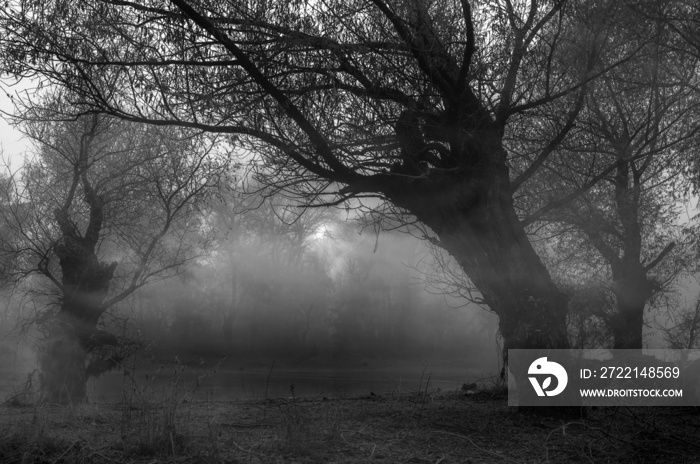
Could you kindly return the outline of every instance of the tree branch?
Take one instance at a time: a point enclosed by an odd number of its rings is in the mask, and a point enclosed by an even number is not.
[[[171,0],[184,14],[213,37],[223,46],[239,61],[240,65],[262,89],[276,101],[284,111],[308,137],[322,158],[332,171],[325,171],[324,174],[319,174],[315,163],[306,163],[305,168],[320,175],[324,175],[332,174],[331,179],[342,182],[348,182],[358,177],[358,175],[342,164],[333,154],[325,138],[280,89],[271,82],[249,58],[243,50],[238,47],[227,35],[216,27],[213,22],[199,13],[184,0]]]
[[[643,266],[646,272],[650,271],[655,267],[673,250],[676,245],[676,242],[671,242],[661,251],[657,257],[648,264]]]

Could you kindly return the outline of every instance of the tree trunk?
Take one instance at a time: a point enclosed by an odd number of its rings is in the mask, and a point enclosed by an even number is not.
[[[610,324],[614,339],[614,349],[642,349],[643,337],[644,311],[647,300],[653,295],[653,283],[646,278],[646,270],[637,262],[624,265],[618,265],[613,268],[614,291],[616,298],[617,310],[610,320]]]
[[[616,312],[611,318],[611,327],[614,339],[613,349],[641,349],[643,340],[643,318],[645,305],[637,306],[630,306],[618,303]]]
[[[61,310],[51,322],[46,334],[45,345],[40,353],[39,359],[40,375],[40,402],[59,403],[64,404],[84,401],[86,395],[86,384],[87,380],[86,371],[86,352],[80,342],[79,330],[80,323],[67,313]]]
[[[499,328],[505,344],[504,349],[555,348],[569,348],[566,325],[567,299],[557,288],[541,260],[534,250],[516,214],[510,192],[507,168],[494,164],[488,169],[484,168],[471,180],[443,174],[425,179],[417,179],[406,188],[387,191],[387,196],[397,205],[413,213],[424,224],[428,225],[439,237],[438,245],[447,251],[454,257],[483,297],[488,306],[499,316]]]
[[[385,194],[393,203],[415,215],[419,221],[431,228],[438,236],[437,244],[453,256],[482,295],[485,302],[499,317],[499,329],[504,341],[504,355],[507,361],[507,349],[569,349],[566,319],[568,302],[566,296],[558,290],[546,268],[534,250],[516,213],[513,203],[508,169],[505,163],[505,154],[497,137],[489,141],[485,134],[479,146],[470,145],[474,152],[464,152],[462,156],[471,163],[465,170],[428,172],[424,176],[406,181],[396,181],[385,190]],[[519,395],[534,395],[525,372],[511,372],[518,387]],[[578,409],[553,410],[560,414],[579,414]]]
[[[506,231],[515,231],[506,225],[499,226],[495,222],[490,230],[446,235],[444,239],[448,250],[460,249],[452,254],[463,267],[490,307],[499,317],[499,329],[504,341],[504,349],[565,348],[569,347],[566,325],[567,300],[554,284],[549,274],[531,246],[524,234],[516,233],[509,237]],[[483,248],[483,254],[475,256],[469,254],[468,249],[463,247],[464,242],[480,241]]]
[[[44,347],[39,359],[41,375],[41,402],[62,403],[84,401],[86,396],[87,366],[87,355],[101,345],[103,340],[98,340],[97,323],[103,311],[101,305],[105,298],[117,263],[107,264],[99,262],[90,243],[84,239],[77,237],[64,237],[63,242],[56,247],[56,253],[59,258],[62,272],[63,295],[59,312],[49,323]]]

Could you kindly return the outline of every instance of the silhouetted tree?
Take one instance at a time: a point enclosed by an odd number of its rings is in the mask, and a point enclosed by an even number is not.
[[[222,165],[210,156],[211,143],[178,130],[158,130],[95,114],[68,121],[57,122],[42,119],[43,111],[23,115],[22,128],[37,146],[37,160],[27,162],[3,191],[3,219],[14,232],[13,241],[2,241],[3,255],[14,259],[13,278],[17,280],[35,279],[36,284],[52,293],[47,310],[40,313],[37,321],[45,333],[40,359],[42,401],[54,402],[81,401],[84,397],[87,375],[96,376],[113,367],[119,360],[120,342],[114,334],[99,328],[104,313],[151,280],[169,275],[201,251],[199,208],[208,191],[217,184]]]
[[[173,0],[171,4],[106,2],[70,4],[62,1],[45,1],[10,8],[2,15],[3,41],[7,69],[18,75],[35,75],[74,89],[92,110],[107,112],[124,118],[158,124],[180,124],[227,135],[259,160],[258,179],[296,194],[313,203],[336,204],[367,196],[382,198],[430,228],[433,239],[454,256],[490,306],[501,317],[501,331],[508,347],[567,347],[565,316],[566,301],[530,244],[513,201],[513,193],[539,171],[571,129],[585,85],[615,64],[602,68],[600,58],[620,44],[607,42],[608,32],[626,11],[618,4],[532,0],[526,3],[450,1],[389,3],[381,0],[324,3],[290,2],[284,4],[224,2],[214,4]],[[527,125],[529,114],[552,107],[563,117],[557,134],[542,142],[529,167],[516,176],[509,168],[514,154],[505,143],[512,125]],[[628,60],[635,50],[616,49],[615,57]],[[568,193],[572,199],[594,185],[594,181]],[[543,210],[563,204],[561,197]]]
[[[577,124],[569,139],[556,148],[567,155],[561,159],[567,161],[542,177],[541,183],[550,182],[550,189],[565,191],[586,183],[606,166],[613,165],[615,169],[603,177],[603,181],[563,207],[542,217],[558,226],[541,230],[541,237],[552,235],[559,243],[558,256],[569,255],[569,262],[559,267],[572,266],[573,279],[587,280],[585,266],[604,266],[608,288],[615,298],[615,311],[598,311],[613,333],[613,348],[641,349],[645,308],[654,296],[667,287],[677,274],[688,267],[695,260],[690,256],[692,240],[680,218],[689,199],[696,133],[699,100],[695,87],[697,60],[681,48],[679,39],[667,22],[638,15],[628,22],[628,45],[640,49],[636,59],[622,64],[588,86]],[[663,9],[669,5],[659,4],[657,9]],[[534,199],[541,192],[533,192]],[[582,152],[592,156],[581,157]]]

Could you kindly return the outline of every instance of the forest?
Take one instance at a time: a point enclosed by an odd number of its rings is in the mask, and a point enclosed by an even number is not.
[[[378,458],[372,439],[353,448],[340,430],[359,417],[382,418],[372,433],[387,434],[400,423],[429,445],[408,448],[420,462],[465,462],[476,459],[534,462],[690,462],[699,447],[696,409],[611,409],[506,407],[503,396],[509,381],[525,396],[528,372],[508,370],[508,349],[700,349],[700,314],[698,193],[700,186],[699,126],[700,7],[690,0],[256,0],[238,1],[178,0],[5,0],[0,11],[0,86],[6,97],[1,110],[9,129],[21,133],[27,148],[20,154],[4,148],[0,185],[0,358],[7,364],[24,352],[29,360],[24,387],[14,387],[3,407],[64,408],[97,421],[91,382],[119,375],[138,384],[136,369],[175,369],[173,385],[196,363],[211,374],[194,375],[195,388],[218,369],[270,366],[259,421],[231,426],[283,432],[282,447],[250,435],[247,450],[223,440],[204,415],[212,441],[196,452],[195,440],[176,430],[186,403],[174,393],[139,403],[124,390],[120,412],[122,431],[119,447],[94,447],[73,435],[49,453],[41,440],[13,432],[0,448],[0,460],[32,455],[39,462],[132,462],[142,452],[164,460],[280,462],[358,462]],[[429,366],[411,374],[418,385],[411,394],[366,389],[373,406],[333,403],[338,416],[328,424],[328,397],[304,406],[293,381],[273,420],[268,418],[268,387],[275,370],[299,365],[332,370],[409,362],[444,368],[461,359],[449,393],[438,387]],[[524,433],[543,416],[558,422],[547,432],[510,449],[502,429]],[[463,418],[471,411],[489,425],[477,444]],[[566,438],[570,427],[583,431],[558,443],[548,447],[554,430]],[[382,451],[389,462],[406,462],[411,457]],[[127,437],[136,424],[139,431],[136,449]],[[544,452],[527,448],[532,441],[544,440]]]

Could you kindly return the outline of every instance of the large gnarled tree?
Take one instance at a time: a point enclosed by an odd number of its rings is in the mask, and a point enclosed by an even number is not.
[[[41,120],[52,114],[34,109],[22,115],[21,126],[37,146],[37,158],[26,163],[2,192],[5,198],[2,210],[3,220],[14,232],[12,241],[3,241],[0,248],[4,257],[14,259],[10,275],[33,286],[33,296],[40,307],[47,305],[36,320],[45,335],[39,357],[41,380],[41,400],[51,402],[76,402],[85,399],[87,377],[99,375],[115,366],[124,350],[119,339],[103,322],[105,313],[149,281],[171,275],[182,265],[201,253],[200,208],[210,189],[216,186],[224,165],[216,162],[211,155],[211,143],[178,130],[157,130],[95,114],[68,121]]]
[[[369,196],[380,198],[430,228],[430,238],[454,256],[490,307],[500,316],[500,328],[507,348],[568,347],[565,318],[566,301],[529,241],[523,223],[514,206],[513,195],[541,169],[574,126],[587,85],[636,53],[634,48],[620,45],[608,32],[625,12],[616,2],[550,1],[363,0],[316,2],[218,2],[175,0],[168,2],[72,2],[47,0],[11,6],[0,19],[7,33],[2,42],[9,70],[20,76],[36,76],[50,83],[71,87],[91,109],[136,121],[187,126],[230,136],[256,168],[259,179],[300,195],[313,204],[340,204]],[[540,140],[536,151],[525,154],[511,151],[506,142],[512,127],[538,123],[530,114],[557,110],[561,116],[552,137]],[[605,175],[605,168],[596,178],[533,212],[534,219],[582,194]],[[527,166],[516,175],[511,169],[512,159],[526,155]]]

